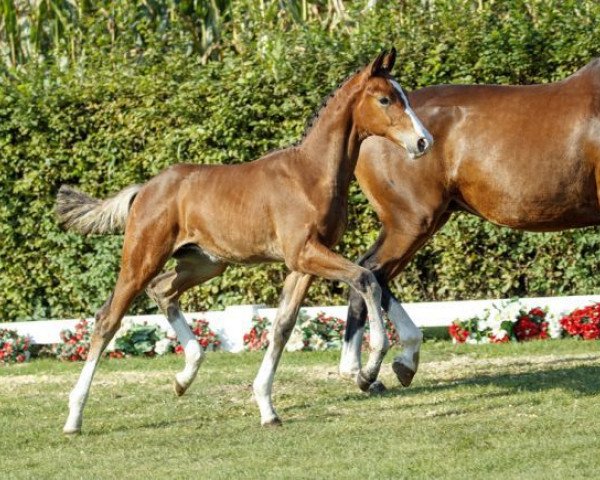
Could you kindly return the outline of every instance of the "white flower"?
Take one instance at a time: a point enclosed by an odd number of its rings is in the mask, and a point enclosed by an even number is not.
[[[311,320],[309,319],[299,324],[301,329],[306,329],[311,327]]]
[[[520,310],[525,310],[525,307],[517,300],[510,300],[510,301],[497,304],[493,304],[491,308],[486,311],[485,319],[481,323],[480,331],[487,327],[493,331],[497,331],[501,329],[502,323],[507,322],[516,323]]]
[[[491,334],[497,341],[501,341],[505,338],[508,337],[508,333],[506,330],[502,329],[496,329],[492,330]]]
[[[559,318],[552,314],[548,313],[546,316],[546,320],[548,323],[548,332],[551,338],[556,339],[561,338],[563,329],[559,322]]]
[[[171,340],[167,338],[164,338],[156,342],[155,347],[155,351],[157,355],[163,355],[168,352],[169,352],[171,345]]]
[[[291,336],[286,346],[286,350],[290,352],[300,351],[304,348],[304,344],[302,332],[299,328],[294,328]]]
[[[310,345],[312,350],[319,351],[326,350],[327,344],[323,339],[315,335],[312,335],[310,339]]]

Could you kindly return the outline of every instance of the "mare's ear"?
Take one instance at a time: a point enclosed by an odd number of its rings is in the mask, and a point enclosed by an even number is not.
[[[382,67],[387,73],[391,73],[392,70],[395,63],[396,57],[396,50],[393,46],[390,52],[390,53],[385,56]]]
[[[385,71],[384,66],[383,68],[384,61],[387,55],[386,51],[384,49],[378,56],[371,64],[370,72],[371,76],[375,76],[380,74]]]

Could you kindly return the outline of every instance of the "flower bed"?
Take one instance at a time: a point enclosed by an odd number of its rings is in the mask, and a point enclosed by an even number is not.
[[[322,312],[318,313],[316,317],[311,318],[302,311],[300,311],[295,327],[286,346],[287,351],[314,351],[340,348],[345,322],[337,317],[329,316]],[[268,318],[256,316],[252,319],[252,328],[243,338],[245,350],[251,351],[264,350],[269,346],[269,331],[272,325]]]
[[[447,328],[454,343],[502,343],[514,341],[542,340],[567,336],[588,340],[600,339],[600,302],[580,308],[558,318],[551,315],[542,307],[527,308],[518,299],[493,305],[482,314],[463,320],[456,320]],[[173,334],[168,334],[157,325],[131,324],[122,330],[107,353],[112,359],[132,355],[156,356],[171,353],[182,354],[184,350]],[[342,343],[345,323],[342,319],[321,312],[311,319],[302,309],[286,348],[289,351],[306,351],[339,349]],[[92,323],[81,319],[72,330],[60,331],[61,343],[39,350],[40,355],[49,354],[64,361],[83,361],[88,358]],[[25,362],[30,356],[30,339],[19,335],[11,329],[0,329],[0,364]],[[268,333],[271,323],[267,317],[254,317],[251,330],[243,336],[244,350],[265,350],[268,345]],[[203,319],[196,319],[190,326],[201,346],[208,351],[221,348],[221,340],[210,328],[209,323]],[[399,344],[398,336],[390,320],[386,319],[387,326],[386,331],[391,345]],[[369,332],[366,324],[364,346],[367,350],[369,343]]]
[[[595,303],[595,304],[585,307],[577,309],[560,319],[560,324],[566,333],[571,336],[581,338],[587,340],[591,340],[600,338],[600,303]]]
[[[60,336],[62,343],[57,344],[52,348],[52,352],[59,360],[74,361],[79,361],[86,360],[88,355],[90,346],[91,328],[90,321],[82,320],[75,325],[75,330],[66,329],[60,332]]]
[[[0,329],[0,364],[21,363],[27,361],[30,357],[30,353],[29,349],[30,345],[30,340],[28,337],[19,335],[17,332],[7,329]]]
[[[265,317],[256,316],[252,318],[252,327],[250,331],[243,336],[244,349],[249,351],[266,350],[269,343],[268,334],[271,323],[269,319]]]
[[[297,324],[286,347],[287,351],[318,351],[341,348],[342,341],[345,322],[337,317],[328,316],[323,312],[318,313],[316,317],[310,318],[301,312],[298,319]]]
[[[527,309],[517,300],[513,300],[488,309],[482,316],[475,316],[465,320],[457,320],[452,323],[448,330],[454,343],[502,343],[513,341],[542,340],[550,338],[552,332],[555,338],[560,337],[561,333],[559,326],[554,318],[548,315],[547,311],[539,307]]]
[[[339,318],[327,315],[323,312],[318,313],[315,317],[309,317],[301,309],[294,329],[286,346],[286,351],[316,351],[334,349],[340,349],[342,344],[345,325],[345,321]],[[252,329],[244,335],[243,339],[245,350],[252,351],[267,349],[269,343],[268,336],[271,323],[268,318],[256,316],[252,321]],[[399,345],[399,339],[391,321],[386,319],[386,332],[391,345]],[[365,330],[365,336],[363,344],[364,349],[369,349],[369,324],[367,323]]]
[[[169,335],[157,325],[144,323],[142,324],[129,324],[118,336],[111,347],[107,349],[105,354],[112,358],[118,359],[127,356],[144,356],[151,357],[174,352],[178,354],[183,353],[183,346],[178,343],[175,335]],[[63,330],[60,335],[62,342],[52,347],[52,354],[59,359],[69,361],[79,361],[86,360],[89,352],[92,325],[85,319],[76,324],[74,331],[68,330]],[[217,335],[210,328],[206,320],[201,319],[193,321],[190,327],[197,338],[200,345],[204,348],[210,350],[215,350],[220,347],[221,342]]]
[[[196,337],[201,347],[206,350],[211,351],[218,350],[221,346],[221,342],[217,334],[211,329],[210,329],[208,321],[202,319],[193,320],[191,327],[192,331]],[[173,348],[173,349],[176,354],[184,354],[184,347],[177,341]]]

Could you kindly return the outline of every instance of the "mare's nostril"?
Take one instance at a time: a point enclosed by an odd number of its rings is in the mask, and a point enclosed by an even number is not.
[[[429,145],[429,143],[426,138],[421,137],[417,142],[417,148],[419,152],[420,153],[421,153],[425,152]]]

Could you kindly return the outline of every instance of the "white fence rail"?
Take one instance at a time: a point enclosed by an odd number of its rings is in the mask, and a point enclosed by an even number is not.
[[[185,314],[188,321],[202,318],[208,321],[211,328],[219,335],[224,350],[234,352],[241,351],[243,347],[243,336],[251,329],[253,316],[257,315],[273,319],[276,312],[276,308],[267,308],[257,305],[230,306],[221,311],[195,312]],[[499,299],[497,300],[483,300],[415,303],[403,303],[404,307],[417,326],[422,328],[448,326],[454,319],[465,319],[482,314],[487,308],[507,300]],[[0,328],[14,329],[23,335],[29,335],[35,344],[51,344],[60,342],[60,330],[73,329],[78,320],[49,320],[0,323]],[[550,313],[559,316],[576,308],[585,306],[595,302],[600,302],[600,295],[585,295],[582,296],[525,298],[519,300],[527,307],[539,306],[548,309]],[[123,323],[123,329],[132,323],[143,323],[156,324],[168,331],[173,332],[164,315],[126,316]],[[302,309],[311,317],[320,312],[324,312],[329,315],[345,319],[347,314],[347,306],[328,306],[324,307],[309,307]]]

